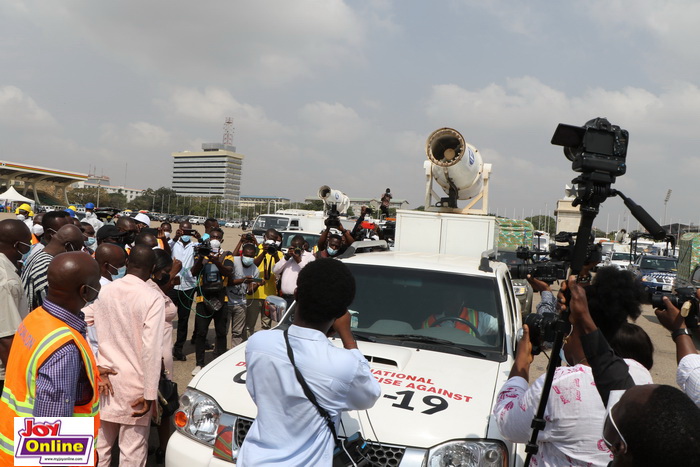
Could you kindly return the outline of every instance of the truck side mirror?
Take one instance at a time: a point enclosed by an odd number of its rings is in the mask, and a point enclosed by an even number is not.
[[[266,316],[269,316],[272,321],[279,322],[285,314],[287,310],[287,302],[282,298],[278,296],[272,295],[268,295],[265,300],[264,312]]]

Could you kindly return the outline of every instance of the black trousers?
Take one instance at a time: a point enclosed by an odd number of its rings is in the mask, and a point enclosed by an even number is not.
[[[190,311],[195,293],[195,288],[184,290],[180,290],[172,289],[168,294],[168,295],[177,307],[178,324],[177,329],[176,341],[173,347],[173,352],[176,354],[182,354],[184,344],[187,339],[187,334]]]
[[[215,332],[216,336],[215,341],[215,356],[218,356],[226,352],[228,327],[229,323],[229,310],[225,303],[218,311],[213,312],[203,303],[196,303],[195,330],[195,347],[196,365],[204,367],[206,344],[206,338],[209,326],[212,320],[214,321]]]

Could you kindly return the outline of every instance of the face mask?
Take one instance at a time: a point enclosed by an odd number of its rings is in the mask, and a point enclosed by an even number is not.
[[[167,284],[170,280],[170,274],[164,273],[161,277],[157,279],[154,276],[152,279],[157,285],[161,287]]]
[[[191,236],[189,235],[184,235],[180,237],[180,238],[183,243],[189,243],[191,239]]]
[[[329,256],[335,256],[338,252],[338,250],[328,247],[326,250]]]
[[[125,266],[118,268],[113,267],[115,266],[110,265],[108,265],[117,270],[117,274],[110,274],[112,278],[112,282],[119,279],[125,276],[127,268]]]
[[[34,224],[32,227],[32,231],[34,235],[38,237],[44,234],[44,229],[42,225],[40,224]]]
[[[83,243],[88,247],[90,247],[96,243],[96,241],[95,237],[88,237],[86,241]]]
[[[221,241],[220,241],[216,239],[212,239],[210,242],[210,244],[212,248],[212,250],[219,250],[221,246]]]
[[[254,258],[244,256],[241,258],[242,264],[246,267],[248,267],[254,264]]]
[[[17,214],[16,217],[19,220],[23,221],[27,218],[22,214]]]
[[[93,212],[89,211],[87,211],[84,218],[89,219],[95,216],[95,214]]]
[[[164,231],[164,234],[165,238],[170,239],[171,235],[171,232],[167,231]]]
[[[210,238],[210,235],[207,233],[206,233],[202,235],[201,240],[204,241],[205,241]]]
[[[95,292],[95,295],[93,299],[89,300],[88,301],[85,297],[81,297],[85,302],[85,307],[92,305],[98,297],[99,293],[99,291],[90,286],[86,284],[84,286],[88,289]]]
[[[566,359],[565,354],[563,347],[562,346],[559,353],[561,361],[567,366],[571,366],[570,365]]]

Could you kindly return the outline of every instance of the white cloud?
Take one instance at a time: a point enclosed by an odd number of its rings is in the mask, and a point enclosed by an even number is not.
[[[38,105],[33,98],[25,94],[20,88],[10,85],[0,86],[0,122],[3,126],[19,129],[44,129],[48,127],[52,127],[57,124],[55,120],[49,112]]]
[[[316,102],[305,105],[300,111],[299,114],[305,124],[305,132],[311,135],[313,139],[323,142],[338,143],[346,143],[356,141],[366,133],[369,127],[368,123],[361,118],[354,109],[345,106],[339,103]]]
[[[112,4],[108,7],[88,0],[75,0],[59,3],[29,0],[17,3],[16,14],[26,11],[24,19],[31,21],[51,34],[80,37],[82,43],[91,45],[98,53],[115,58],[130,66],[176,74],[180,78],[198,78],[205,74],[213,81],[229,83],[233,80],[254,80],[258,83],[278,84],[353,62],[361,62],[366,36],[365,20],[342,0],[298,0],[294,1],[260,0],[253,2],[176,2],[156,1],[147,3],[129,0]]]
[[[147,122],[133,122],[128,124],[122,129],[117,128],[117,126],[112,124],[103,124],[100,139],[104,143],[115,145],[131,145],[139,147],[159,147],[163,148],[169,145],[171,141],[171,137],[168,131],[161,127]]]

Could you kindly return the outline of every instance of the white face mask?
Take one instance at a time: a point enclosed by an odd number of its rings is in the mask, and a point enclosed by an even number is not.
[[[44,231],[44,229],[42,225],[40,224],[35,224],[32,226],[32,230],[35,236],[38,236],[36,237],[43,235]]]
[[[16,217],[19,220],[23,221],[27,218],[22,214],[17,214]]]
[[[216,239],[212,239],[210,242],[210,244],[213,250],[219,250],[221,246],[221,241],[220,241]]]
[[[167,231],[164,231],[164,236],[168,239],[172,238],[171,237],[171,232]]]

